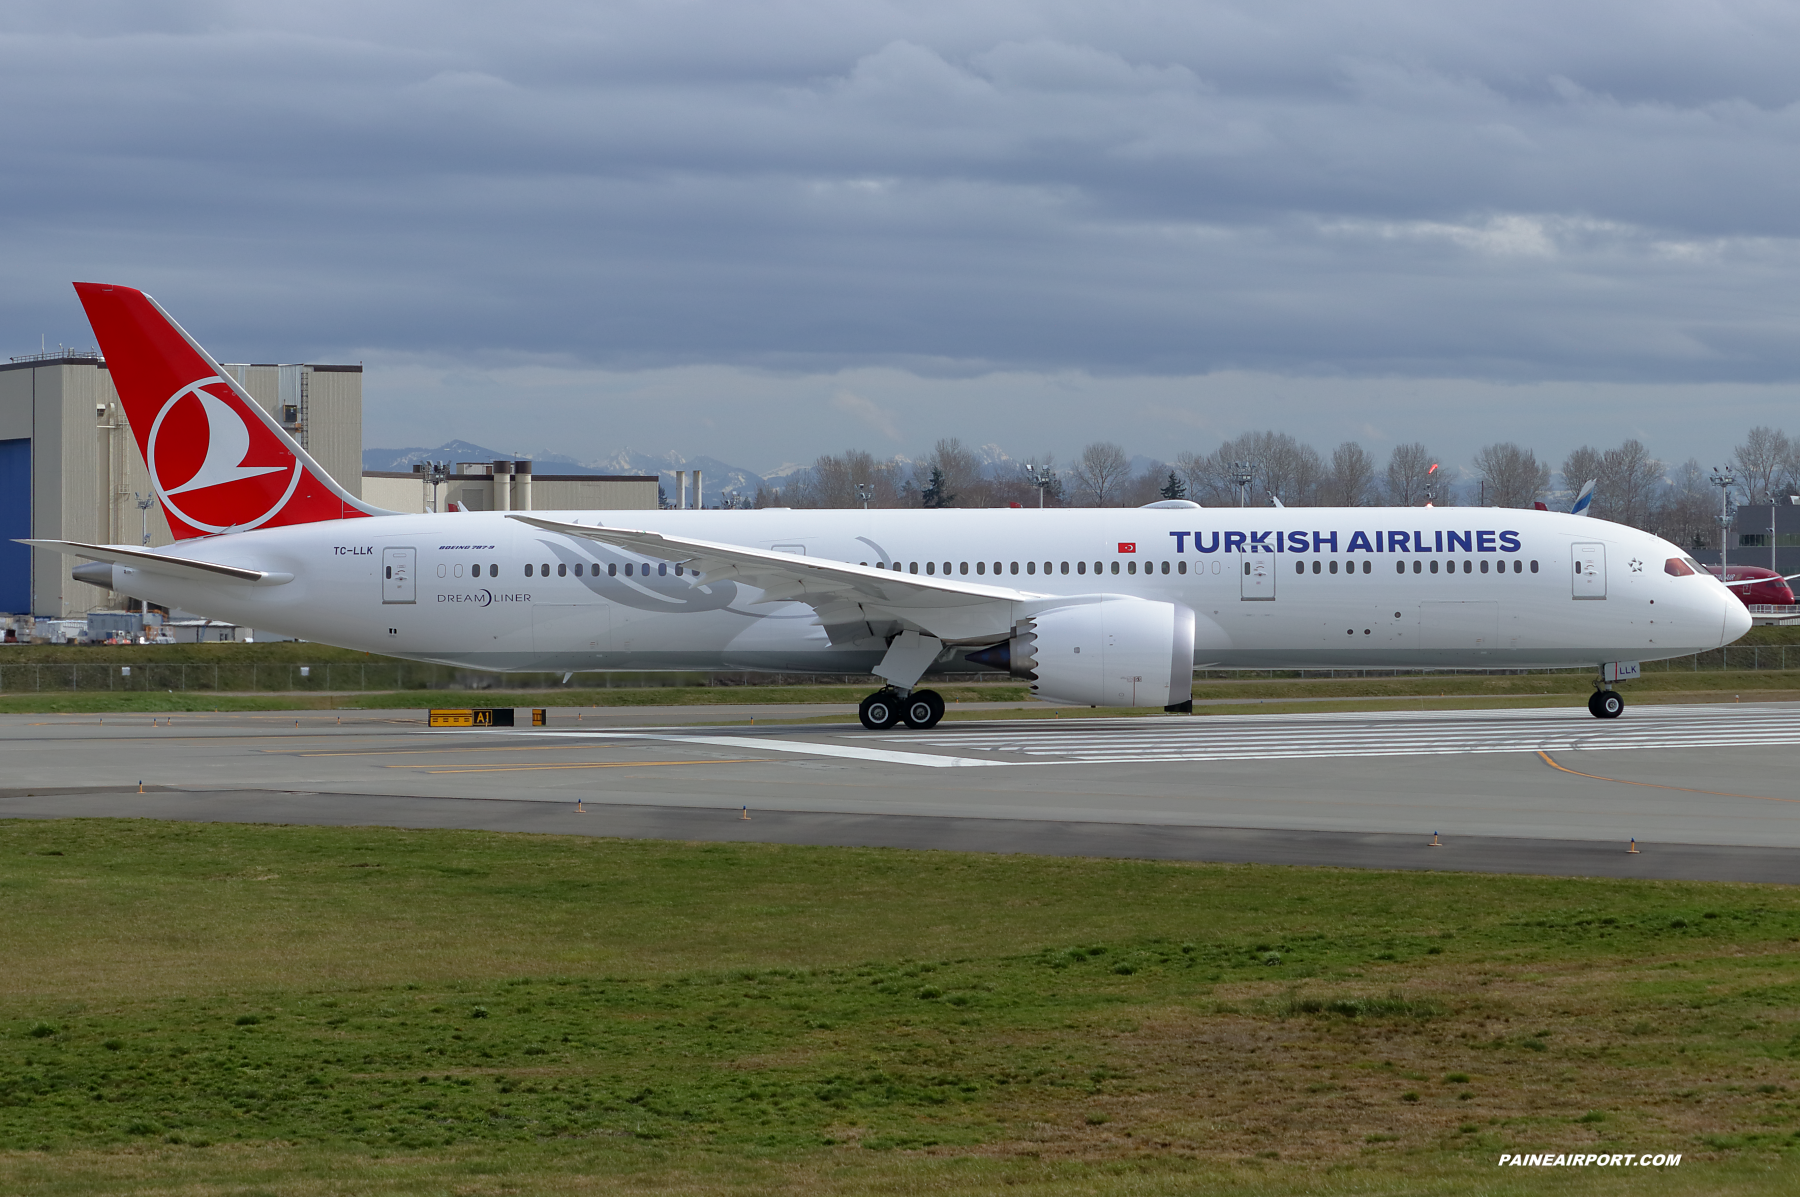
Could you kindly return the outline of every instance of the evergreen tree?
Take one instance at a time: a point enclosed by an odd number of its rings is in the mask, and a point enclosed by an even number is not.
[[[1186,486],[1175,471],[1171,470],[1165,483],[1159,492],[1164,500],[1181,500],[1187,497]]]
[[[922,505],[926,508],[944,508],[954,503],[956,496],[947,492],[947,481],[941,467],[934,464],[931,471],[929,483],[922,493]]]

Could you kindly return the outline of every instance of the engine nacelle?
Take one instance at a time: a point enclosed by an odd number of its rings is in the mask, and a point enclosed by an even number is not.
[[[1034,697],[1100,706],[1167,707],[1190,702],[1194,660],[1195,618],[1193,610],[1179,604],[1124,598],[1047,609],[1019,623],[1010,641],[967,656],[969,661],[1007,670],[1015,676],[1031,680]]]

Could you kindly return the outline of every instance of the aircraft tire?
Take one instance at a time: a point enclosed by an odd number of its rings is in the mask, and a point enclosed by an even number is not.
[[[1610,719],[1618,718],[1623,712],[1625,706],[1622,696],[1615,691],[1596,691],[1589,699],[1588,705],[1590,712],[1595,718]]]
[[[943,716],[945,704],[940,694],[931,690],[914,691],[906,701],[903,708],[903,718],[909,727],[916,730],[924,730],[935,726]]]
[[[901,702],[892,691],[884,689],[864,698],[859,705],[859,718],[863,726],[870,730],[887,730],[899,722],[902,716]]]

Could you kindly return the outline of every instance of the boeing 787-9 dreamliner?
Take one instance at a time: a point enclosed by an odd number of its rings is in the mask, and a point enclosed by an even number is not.
[[[1595,716],[1616,717],[1624,707],[1614,682],[1637,675],[1638,662],[1686,655],[1732,643],[1751,626],[1744,604],[1674,544],[1629,527],[1561,513],[1491,508],[1205,508],[1179,501],[1135,509],[579,511],[392,513],[359,501],[337,483],[149,295],[120,285],[75,283],[177,543],[164,549],[32,540],[84,560],[73,577],[150,601],[334,645],[488,671],[713,670],[874,674],[886,684],[860,704],[866,727],[934,726],[944,701],[918,684],[928,672],[1002,671],[1027,680],[1037,697],[1100,706],[1189,710],[1194,669],[1593,667]]]

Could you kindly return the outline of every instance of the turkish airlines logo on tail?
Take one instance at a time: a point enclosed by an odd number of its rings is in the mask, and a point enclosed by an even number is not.
[[[169,511],[199,531],[212,533],[255,528],[278,514],[299,483],[302,464],[261,421],[239,410],[243,403],[224,380],[216,375],[191,383],[175,392],[160,408],[147,438],[146,457],[152,483]]]

